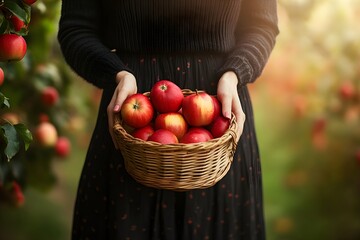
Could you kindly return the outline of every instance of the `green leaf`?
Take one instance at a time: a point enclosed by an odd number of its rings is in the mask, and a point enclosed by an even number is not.
[[[0,14],[0,27],[2,25],[5,20],[5,16],[2,14]]]
[[[0,108],[4,108],[5,107],[10,108],[10,104],[8,100],[9,100],[7,97],[0,92]]]
[[[24,124],[20,123],[21,124],[17,124],[14,126],[18,134],[21,138],[23,141],[25,146],[25,150],[28,150],[29,147],[31,142],[32,142],[33,138],[31,133]]]
[[[12,124],[8,123],[3,124],[1,127],[4,132],[4,136],[6,137],[7,143],[7,144],[4,150],[4,154],[6,155],[8,161],[12,159],[18,152],[20,148],[20,145],[17,132],[15,128]]]
[[[5,132],[1,130],[0,133],[0,165],[2,160],[3,160],[3,153],[6,146],[7,146],[7,141],[8,143],[6,136],[5,137]]]
[[[13,1],[5,1],[4,3],[4,7],[8,9],[11,13],[15,15],[26,24],[28,24],[30,20],[30,16],[31,8],[23,4],[21,4],[21,1],[19,4]],[[22,5],[19,5],[20,4]]]

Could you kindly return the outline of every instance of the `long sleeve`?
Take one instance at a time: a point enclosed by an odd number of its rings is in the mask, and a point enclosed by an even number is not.
[[[277,9],[276,0],[244,0],[241,7],[240,17],[239,18],[236,29],[236,43],[235,47],[229,54],[223,66],[219,70],[219,75],[227,71],[233,71],[237,74],[239,81],[239,87],[255,81],[260,75],[266,63],[275,44],[276,37],[279,32],[277,24]]]
[[[66,61],[75,72],[87,81],[100,88],[104,88],[115,85],[115,79],[116,73],[122,70],[130,71],[119,58],[115,53],[102,44],[99,38],[100,19],[99,6],[100,0],[63,0],[62,3],[61,16],[59,24],[58,39],[62,52]]]

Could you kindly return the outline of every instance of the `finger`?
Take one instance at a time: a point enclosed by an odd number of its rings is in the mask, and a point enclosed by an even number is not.
[[[113,107],[112,111],[115,113],[116,113],[120,112],[121,108],[121,107],[127,96],[124,94],[123,94],[121,90],[120,91],[116,91],[117,94],[114,94],[113,97],[112,101],[113,103]]]
[[[111,136],[113,142],[116,149],[118,149],[118,145],[115,139],[114,132],[114,128],[113,130],[114,124],[114,116],[113,107],[112,107],[113,105],[112,100],[109,105],[107,110],[108,120],[108,128],[110,129],[108,129]]]
[[[239,140],[243,132],[245,120],[245,114],[243,113],[239,114],[237,114],[236,117],[237,128],[236,133],[237,131],[237,138],[238,136],[237,140]]]
[[[220,103],[221,101],[222,111],[222,115],[227,118],[230,119],[231,119],[232,102],[230,97],[229,97],[225,95],[220,95],[219,98]]]
[[[246,117],[244,113],[239,99],[238,98],[233,101],[233,112],[236,118],[237,128],[236,133],[237,131],[238,139],[237,139],[238,141],[241,135],[242,135],[244,124]]]

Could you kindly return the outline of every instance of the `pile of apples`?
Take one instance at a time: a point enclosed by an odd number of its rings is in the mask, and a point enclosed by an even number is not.
[[[133,94],[126,99],[123,104],[120,111],[123,126],[126,131],[134,137],[146,141],[150,141],[157,142],[161,144],[171,144],[184,143],[186,144],[204,142],[220,137],[229,129],[230,123],[230,119],[224,117],[221,113],[221,104],[215,96],[209,94],[204,91],[198,91],[183,95],[183,91],[174,83],[169,80],[160,80],[154,84],[148,96],[140,93]]]

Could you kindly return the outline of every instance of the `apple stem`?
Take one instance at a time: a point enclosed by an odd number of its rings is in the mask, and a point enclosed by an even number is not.
[[[166,91],[167,90],[167,86],[164,84],[165,85],[161,85],[160,89],[163,91]]]
[[[140,107],[139,106],[140,104],[139,103],[135,103],[134,105],[133,103],[133,108],[134,110],[138,110]]]

